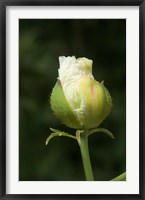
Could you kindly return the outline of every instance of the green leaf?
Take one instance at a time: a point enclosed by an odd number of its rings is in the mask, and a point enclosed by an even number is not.
[[[52,128],[49,129],[55,133],[62,132],[62,131]]]
[[[112,181],[126,181],[126,172],[125,172],[120,175],[111,180]]]
[[[46,142],[46,146],[48,143],[52,138],[60,136],[61,138],[61,136],[66,137],[73,138],[71,139],[76,139],[76,137],[72,135],[65,132],[60,131],[56,129],[50,128],[50,130],[51,130],[55,133],[51,133],[48,138],[47,137],[45,144]]]
[[[104,128],[96,128],[94,129],[88,130],[88,135],[90,135],[97,132],[101,132],[105,133],[110,137],[113,139],[115,138],[113,134],[108,130]]]

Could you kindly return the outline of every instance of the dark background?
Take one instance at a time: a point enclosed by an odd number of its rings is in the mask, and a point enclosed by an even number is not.
[[[100,81],[104,80],[105,84],[113,99],[113,108],[110,114],[100,126],[109,130],[114,134],[115,140],[111,139],[103,133],[94,134],[89,137],[89,145],[92,164],[95,180],[102,181],[109,180],[120,174],[126,170],[126,23],[125,19],[51,19],[46,19],[40,20],[32,19],[20,19],[19,24],[19,100],[19,180],[24,181],[80,181],[85,179],[80,152],[77,142],[71,139],[63,137],[58,137],[51,140],[47,147],[44,142],[51,132],[49,128],[50,127],[71,133],[75,133],[75,130],[67,128],[58,121],[53,114],[50,108],[49,99],[52,89],[56,81],[58,74],[58,69],[59,65],[58,56],[67,56],[86,57],[93,60],[93,73],[96,80]]]

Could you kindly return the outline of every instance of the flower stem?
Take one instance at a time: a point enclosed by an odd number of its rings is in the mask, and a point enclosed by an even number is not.
[[[79,144],[82,158],[84,169],[87,182],[88,181],[94,181],[93,173],[92,170],[90,158],[89,154],[88,143],[88,135],[85,130],[84,132],[78,131],[76,135],[77,140]]]

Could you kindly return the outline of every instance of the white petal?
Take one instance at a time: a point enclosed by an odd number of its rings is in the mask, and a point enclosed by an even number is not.
[[[60,66],[61,66],[66,57],[64,56],[60,56],[59,58],[59,62]]]
[[[59,78],[62,84],[62,85],[69,81],[75,81],[79,79],[83,76],[86,75],[92,77],[92,60],[90,60],[86,58],[78,58],[77,60],[75,56],[69,57],[71,56],[66,57],[64,56],[60,56],[59,59],[60,67],[58,71],[59,75]]]
[[[58,77],[61,82],[64,93],[67,100],[74,113],[77,117],[81,124],[81,119],[85,113],[84,113],[86,109],[85,110],[85,105],[83,100],[82,97],[79,84],[79,80],[84,76],[88,76],[93,79],[95,79],[94,78],[92,74],[92,60],[90,60],[86,58],[78,58],[77,60],[75,56],[69,57],[71,56],[66,57],[64,56],[60,56],[59,59],[60,67],[58,71],[59,75],[59,77]]]

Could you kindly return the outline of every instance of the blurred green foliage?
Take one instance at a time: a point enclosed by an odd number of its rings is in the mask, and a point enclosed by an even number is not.
[[[50,108],[49,97],[58,75],[58,56],[62,55],[67,56],[86,57],[93,60],[93,73],[96,80],[101,81],[103,80],[113,99],[113,108],[110,114],[100,126],[108,129],[114,134],[115,140],[111,139],[104,134],[100,133],[94,134],[89,138],[89,145],[92,164],[95,180],[102,181],[111,179],[120,174],[126,170],[126,23],[125,19],[20,19],[19,22],[19,120],[19,180],[24,181],[80,181],[85,179],[80,152],[77,142],[71,139],[63,137],[59,137],[51,140],[47,147],[44,142],[51,132],[49,128],[50,127],[71,133],[75,133],[75,130],[67,128],[56,119]]]

